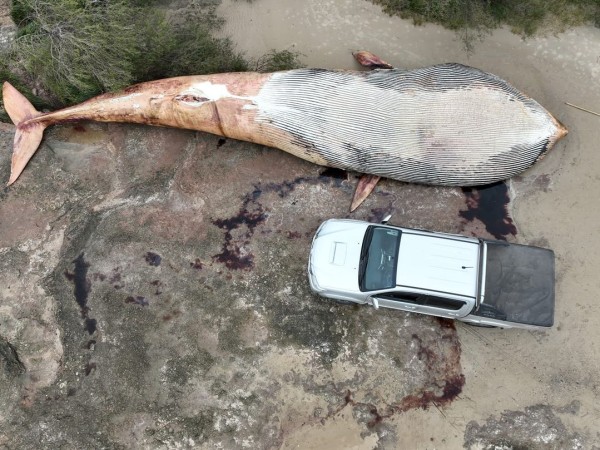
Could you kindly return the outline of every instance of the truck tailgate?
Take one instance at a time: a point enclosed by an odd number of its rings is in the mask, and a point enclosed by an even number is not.
[[[555,286],[554,254],[552,250],[529,246],[490,241],[486,241],[487,249],[485,283],[485,296],[483,302],[474,314],[486,317],[491,317],[509,322],[545,327],[552,327],[554,319]]]

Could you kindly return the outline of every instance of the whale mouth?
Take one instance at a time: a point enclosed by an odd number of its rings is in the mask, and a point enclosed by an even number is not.
[[[568,134],[568,130],[561,122],[556,119],[555,118],[555,122],[558,129],[558,133],[557,131],[556,136],[555,142],[559,140]]]
[[[568,134],[568,129],[558,120],[551,115],[553,123],[556,129],[555,133],[551,136],[543,147],[542,151],[539,154],[535,161],[536,162],[541,161],[546,155],[549,150],[561,139]]]

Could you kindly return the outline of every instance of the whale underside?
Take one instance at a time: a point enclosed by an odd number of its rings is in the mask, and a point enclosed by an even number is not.
[[[502,79],[477,69],[459,64],[442,64],[410,71],[397,69],[362,72],[348,72],[312,69],[305,69],[276,73],[267,81],[254,101],[258,112],[257,121],[285,131],[293,138],[276,140],[280,148],[296,153],[298,147],[323,158],[327,165],[402,181],[437,185],[464,186],[482,185],[509,178],[521,172],[542,156],[557,139],[562,127],[540,104],[521,93]]]

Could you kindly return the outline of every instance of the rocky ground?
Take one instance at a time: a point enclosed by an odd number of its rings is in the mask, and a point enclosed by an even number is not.
[[[14,35],[16,31],[16,28],[10,17],[10,9],[7,0],[2,0],[0,3],[0,48],[10,42],[10,40]]]
[[[0,287],[0,443],[9,448],[51,446],[72,448],[149,446],[153,447],[204,446],[278,448],[297,428],[339,421],[345,433],[384,443],[395,440],[387,419],[414,408],[442,408],[460,394],[464,381],[460,360],[461,349],[454,323],[404,313],[338,305],[310,294],[306,276],[307,255],[313,233],[324,218],[347,216],[355,175],[321,168],[275,150],[192,132],[123,125],[83,124],[53,128],[41,149],[17,184],[2,191],[0,202]],[[384,182],[371,199],[352,217],[377,221],[390,211],[407,226],[432,225],[449,232],[466,231],[469,192]],[[3,125],[0,137],[2,178],[7,178],[13,127]],[[408,207],[419,214],[404,215]]]
[[[456,59],[502,75],[540,101],[567,125],[571,134],[542,161],[514,181],[480,190],[424,187],[385,181],[357,212],[347,213],[357,175],[321,168],[276,150],[187,131],[124,125],[72,124],[47,130],[45,142],[15,186],[0,190],[0,448],[349,448],[600,449],[597,329],[596,273],[600,265],[597,236],[599,220],[589,199],[599,196],[596,117],[564,106],[565,99],[593,108],[598,104],[597,32],[587,30],[521,43],[506,31],[494,34],[469,60],[448,32],[387,18],[369,2],[307,0],[306,7],[291,2],[264,0],[253,4],[225,2],[228,24],[239,27],[238,45],[256,45],[258,55],[285,41],[307,55],[307,66],[351,67],[348,45],[373,50],[394,64],[414,67]],[[392,223],[549,246],[557,254],[557,306],[555,327],[547,332],[483,330],[417,315],[336,304],[311,294],[306,277],[307,256],[313,232],[328,217],[348,217],[376,221],[392,212]],[[14,127],[0,123],[0,180],[7,180]]]

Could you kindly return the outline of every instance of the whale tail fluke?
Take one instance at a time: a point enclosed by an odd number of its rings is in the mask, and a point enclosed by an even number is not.
[[[38,148],[41,141],[46,124],[42,122],[31,120],[42,115],[28,100],[9,83],[5,82],[3,85],[3,97],[4,107],[13,122],[17,127],[14,142],[10,178],[7,185],[14,183]]]

